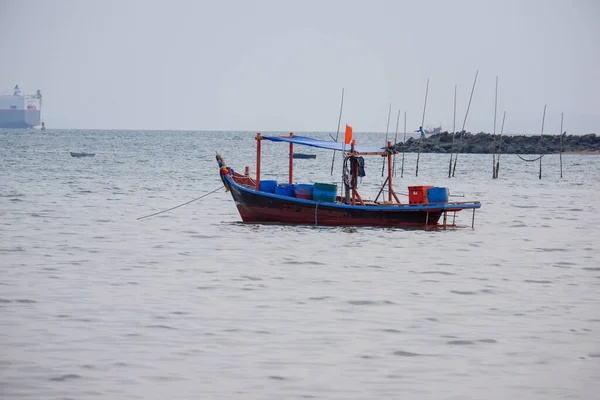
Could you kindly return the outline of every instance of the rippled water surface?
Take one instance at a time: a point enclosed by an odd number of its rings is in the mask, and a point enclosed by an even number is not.
[[[136,218],[179,205],[221,186],[213,155],[219,151],[229,165],[240,171],[248,164],[254,172],[255,146],[254,133],[187,132],[59,131],[0,131],[0,398],[5,399],[377,399],[381,398],[440,399],[597,399],[600,388],[600,156],[564,155],[564,178],[560,180],[557,154],[543,157],[543,180],[538,179],[539,163],[526,163],[511,155],[502,156],[500,179],[491,181],[491,155],[460,155],[455,179],[447,179],[448,155],[422,154],[418,178],[414,177],[416,154],[406,154],[404,178],[396,177],[394,186],[402,194],[408,185],[425,184],[449,187],[452,195],[482,201],[471,230],[471,213],[458,214],[459,229],[443,231],[360,228],[353,229],[242,224],[229,193],[221,190],[189,205],[141,221]],[[319,149],[301,149],[318,155],[314,160],[296,160],[295,180],[302,183],[340,180],[330,176],[331,154]],[[287,180],[286,144],[264,143],[263,179]],[[366,172],[360,190],[364,197],[375,197],[381,182],[381,158],[366,159]],[[357,134],[359,143],[381,142],[381,135]],[[71,158],[68,150],[97,153],[94,158]]]

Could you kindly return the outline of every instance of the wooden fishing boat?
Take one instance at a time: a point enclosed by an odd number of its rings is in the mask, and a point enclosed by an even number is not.
[[[78,157],[76,158],[85,157],[94,157],[95,153],[76,152],[70,152],[70,155],[73,157]]]
[[[294,153],[293,156],[294,159],[314,159],[316,158],[316,154],[310,154],[298,153]]]
[[[227,166],[220,155],[216,156],[220,171],[220,176],[226,188],[231,194],[243,221],[249,223],[306,224],[315,225],[340,226],[435,227],[456,227],[456,213],[465,210],[474,211],[470,227],[474,226],[475,210],[481,207],[480,201],[455,202],[449,201],[447,188],[437,188],[430,186],[409,186],[409,202],[402,203],[392,187],[392,156],[396,150],[389,142],[387,148],[358,147],[354,141],[348,144],[314,139],[300,136],[263,136],[259,133],[256,137],[257,150],[255,178],[250,177],[250,167],[245,167],[244,175]],[[293,185],[293,163],[294,145],[303,145],[343,152],[344,160],[343,196],[337,194],[337,185],[333,184]],[[289,183],[279,184],[273,181],[261,181],[261,145],[264,140],[289,143]],[[364,156],[380,156],[387,157],[388,175],[375,200],[366,200],[361,197],[357,189],[358,178],[364,175]],[[379,201],[379,197],[387,187],[387,199]],[[306,189],[312,187],[312,193],[308,195]],[[448,220],[450,214],[452,221]]]

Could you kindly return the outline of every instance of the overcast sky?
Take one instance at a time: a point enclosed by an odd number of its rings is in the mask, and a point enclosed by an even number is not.
[[[65,1],[0,0],[0,92],[10,91],[17,82],[29,94],[40,88],[44,94],[43,119],[50,128],[147,129],[287,131],[336,131],[342,87],[346,89],[342,122],[352,125],[355,131],[386,131],[389,102],[393,110],[390,131],[394,130],[397,109],[408,111],[408,130],[417,129],[421,122],[426,82],[430,78],[425,126],[442,124],[445,130],[452,130],[454,84],[458,85],[457,130],[462,126],[474,74],[480,72],[465,130],[476,132],[493,130],[495,76],[499,75],[498,133],[503,110],[507,112],[505,133],[539,133],[544,104],[548,104],[545,133],[559,133],[561,112],[565,112],[565,130],[574,133],[600,132],[600,0],[406,1],[249,0],[175,1],[135,1],[131,0]]]

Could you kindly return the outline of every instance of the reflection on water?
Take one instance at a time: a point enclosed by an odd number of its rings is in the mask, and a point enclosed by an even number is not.
[[[0,179],[0,394],[2,398],[105,398],[176,399],[287,398],[363,399],[408,397],[421,399],[462,398],[592,399],[600,389],[600,269],[598,259],[600,172],[598,156],[564,155],[564,179],[559,178],[558,156],[544,156],[544,179],[536,178],[539,166],[521,162],[516,156],[503,155],[500,179],[491,181],[491,155],[461,155],[455,179],[447,179],[448,155],[422,154],[418,178],[414,177],[415,154],[406,154],[404,178],[395,178],[397,192],[404,193],[407,186],[425,184],[450,187],[450,194],[483,202],[474,219],[476,229],[428,230],[305,227],[242,224],[229,193],[220,191],[192,204],[140,221],[135,218],[182,204],[220,186],[214,154],[218,151],[238,171],[248,164],[254,172],[254,133],[228,133],[87,131],[1,132],[0,161],[4,179]],[[295,160],[297,182],[337,182],[339,173],[330,176],[331,154],[316,149],[317,159]],[[263,178],[287,181],[286,149],[273,143],[263,146]],[[380,159],[368,159],[360,194],[374,198],[383,182]],[[359,142],[373,145],[381,140],[374,134],[357,134]],[[96,152],[95,158],[71,158],[67,150]],[[471,213],[463,213],[456,222],[470,227]]]

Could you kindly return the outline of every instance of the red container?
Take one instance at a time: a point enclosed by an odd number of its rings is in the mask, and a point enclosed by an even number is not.
[[[295,185],[295,192],[296,198],[311,200],[313,199],[313,185],[311,184],[299,184]]]
[[[433,188],[433,186],[408,186],[409,196],[409,204],[424,204],[424,205],[428,204],[427,191],[429,188]]]
[[[296,198],[310,200],[312,200],[313,194],[309,192],[296,192]]]

